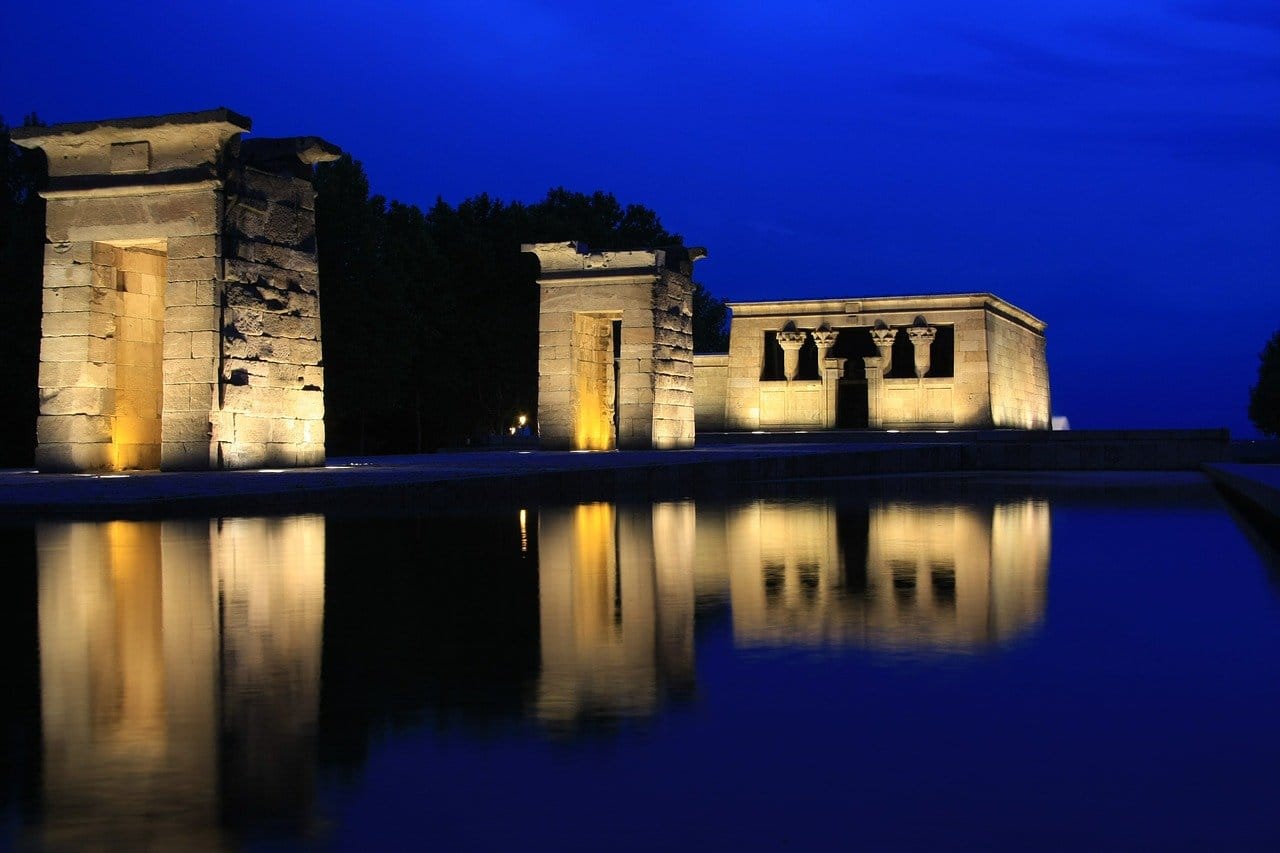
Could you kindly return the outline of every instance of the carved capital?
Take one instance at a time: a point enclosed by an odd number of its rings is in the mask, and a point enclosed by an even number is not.
[[[778,343],[785,350],[793,348],[797,350],[803,346],[807,333],[803,331],[778,331],[776,335]]]
[[[839,333],[837,330],[825,329],[819,329],[812,332],[815,343],[820,349],[825,348],[829,349],[836,341]]]
[[[787,381],[793,380],[798,373],[799,359],[799,353],[806,339],[806,332],[792,329],[784,329],[776,333],[777,341],[783,350],[784,358],[784,375]]]
[[[873,341],[878,348],[891,347],[896,339],[897,330],[889,328],[872,328],[870,331]]]
[[[907,333],[912,343],[917,346],[931,344],[934,340],[936,336],[936,327],[912,327],[907,329]]]

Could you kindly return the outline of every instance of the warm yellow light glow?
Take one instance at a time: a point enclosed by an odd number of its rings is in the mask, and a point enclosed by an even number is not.
[[[598,502],[571,508],[542,508],[538,514],[538,558],[542,664],[536,705],[540,719],[555,724],[571,721],[582,713],[641,714],[653,712],[663,686],[686,683],[692,678],[693,652],[694,587],[692,573],[695,514],[691,503],[619,507]]]
[[[520,427],[524,427],[527,422],[527,415],[522,414],[518,416],[517,422]]]
[[[867,521],[865,551],[843,549],[839,533],[847,524],[833,504],[794,505],[759,502],[730,513],[722,531],[699,526],[699,539],[709,534],[712,541],[697,550],[715,561],[701,564],[696,573],[703,585],[715,585],[715,571],[726,572],[736,641],[745,645],[854,644],[883,648],[959,652],[1010,639],[1038,622],[1043,611],[1049,548],[1049,514],[1043,504],[1028,501],[989,508],[908,503],[873,504]]]
[[[521,552],[527,554],[528,550],[527,511],[524,509],[519,509],[519,519],[521,542]]]
[[[44,841],[54,848],[129,848],[141,837],[160,849],[221,849],[231,846],[219,824],[219,790],[237,789],[243,796],[271,804],[278,792],[313,788],[324,597],[324,518],[311,517],[148,522],[45,522],[37,530]]]

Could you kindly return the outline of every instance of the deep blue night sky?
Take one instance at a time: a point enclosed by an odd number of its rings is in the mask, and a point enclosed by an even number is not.
[[[375,193],[422,205],[486,192],[504,199],[537,200],[552,186],[608,191],[658,210],[668,228],[711,250],[698,275],[711,290],[731,300],[991,290],[1047,320],[1054,408],[1076,427],[1225,425],[1251,435],[1244,408],[1260,350],[1280,321],[1280,4],[1273,0],[1022,0],[730,3],[460,3],[340,4],[314,2],[285,4],[14,4],[0,29],[0,114],[12,125],[33,109],[50,122],[228,107],[253,117],[256,135],[322,134],[364,162]]]

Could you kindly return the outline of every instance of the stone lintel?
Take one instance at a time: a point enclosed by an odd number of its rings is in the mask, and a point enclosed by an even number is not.
[[[575,279],[627,276],[656,275],[665,269],[690,276],[693,263],[707,255],[705,248],[680,246],[613,252],[593,252],[584,243],[570,242],[522,244],[521,252],[537,256],[541,268],[540,283],[560,279]]]
[[[250,120],[224,108],[201,112],[61,124],[47,127],[15,128],[11,137],[19,146],[43,149],[48,159],[49,189],[55,191],[154,183],[187,183],[217,178],[224,150],[229,142],[251,128]]]
[[[251,131],[252,123],[249,118],[223,107],[212,110],[88,121],[63,123],[47,126],[15,127],[10,130],[11,139],[20,146],[30,148],[42,147],[45,140],[55,137],[83,135],[119,131],[128,136],[133,136],[135,131],[143,131],[172,126],[223,124],[231,128],[233,133]]]

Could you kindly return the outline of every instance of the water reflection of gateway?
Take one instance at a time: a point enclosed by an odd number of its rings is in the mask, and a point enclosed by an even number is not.
[[[538,718],[555,723],[570,722],[583,717],[640,714],[654,710],[664,692],[687,690],[693,683],[693,620],[694,616],[693,559],[694,509],[687,503],[629,507],[602,503],[540,512],[538,532],[540,623],[542,663],[537,702]]]
[[[41,525],[38,531],[41,697],[43,722],[45,843],[51,846],[99,846],[213,848],[227,843],[218,826],[227,819],[282,821],[296,830],[307,820],[313,783],[324,594],[324,521],[319,517],[149,523],[65,523]]]
[[[1047,503],[1025,501],[991,506],[880,504],[861,511],[839,510],[830,503],[786,504],[759,502],[729,512],[724,520],[724,546],[736,642],[743,645],[800,644],[860,644],[884,648],[926,648],[959,650],[1007,641],[1038,622],[1044,609],[1051,523]]]

